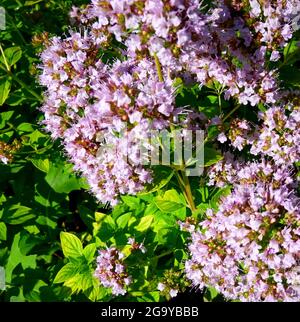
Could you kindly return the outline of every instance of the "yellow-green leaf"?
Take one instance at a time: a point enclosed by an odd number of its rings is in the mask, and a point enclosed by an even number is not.
[[[65,232],[61,232],[60,236],[63,253],[64,253],[65,257],[70,258],[77,258],[82,256],[83,254],[83,249],[82,244],[78,237],[77,237],[73,234]]]
[[[151,225],[153,221],[154,217],[153,215],[150,215],[142,217],[139,223],[135,228],[137,231],[143,232],[147,230]]]
[[[2,106],[5,102],[9,95],[11,87],[11,80],[8,78],[1,78],[0,81],[0,106]]]

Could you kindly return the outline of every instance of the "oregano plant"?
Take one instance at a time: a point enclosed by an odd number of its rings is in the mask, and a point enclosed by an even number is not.
[[[8,22],[0,34],[0,265],[5,271],[5,289],[0,290],[0,297],[5,301],[25,301],[160,302],[188,296],[200,301],[295,302],[300,301],[300,220],[299,203],[300,128],[299,71],[300,65],[299,0],[198,1],[194,0],[15,1],[2,0]]]

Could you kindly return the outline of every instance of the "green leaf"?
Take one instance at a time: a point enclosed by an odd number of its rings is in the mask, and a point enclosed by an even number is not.
[[[36,235],[40,233],[40,231],[36,225],[29,225],[27,226],[26,226],[23,228],[31,234],[34,235]]]
[[[40,241],[39,237],[36,237],[29,234],[24,230],[25,231],[21,231],[20,239],[19,243],[19,247],[22,254],[25,255],[29,254],[32,249],[36,246],[39,245]]]
[[[202,217],[206,214],[207,210],[211,208],[211,205],[207,203],[202,203],[198,205],[196,210],[194,214],[196,215],[200,215]]]
[[[185,199],[174,189],[169,189],[171,190],[167,190],[164,194],[164,200],[173,201],[179,203],[185,204]]]
[[[86,293],[87,297],[93,302],[102,300],[107,294],[108,293],[108,289],[99,285],[99,280],[95,279],[93,279],[93,285],[90,290],[89,288]]]
[[[168,168],[169,169],[163,169],[162,167],[158,166],[155,167],[156,177],[155,175],[153,184],[149,187],[149,190],[148,190],[144,192],[144,191],[138,194],[140,196],[146,195],[160,190],[166,186],[170,181],[174,175],[175,172],[172,170]]]
[[[213,301],[219,294],[217,291],[214,287],[209,287],[208,289],[207,287],[204,297],[204,301],[209,302]]]
[[[0,113],[0,129],[4,128],[7,122],[8,121],[10,120],[14,113],[14,111],[6,111],[8,112],[4,112]]]
[[[136,209],[139,206],[140,202],[140,201],[137,197],[129,196],[121,196],[121,198],[125,204],[129,206],[131,210],[132,209]]]
[[[295,86],[299,86],[300,82],[300,70],[294,66],[285,66],[280,69],[280,78],[287,83]]]
[[[150,203],[149,203],[146,208],[144,212],[144,215],[149,215],[154,214],[158,211],[159,211],[157,206],[156,205],[154,201]]]
[[[128,224],[130,217],[131,219],[132,213],[130,212],[128,213],[126,213],[117,218],[116,222],[119,228],[124,229]]]
[[[160,292],[158,291],[153,291],[148,293],[142,292],[140,295],[139,292],[133,292],[132,296],[133,295],[134,297],[135,293],[136,293],[138,303],[139,302],[159,302],[160,294]]]
[[[179,218],[183,220],[185,219],[186,213],[186,203],[184,197],[178,193],[175,189],[172,189],[165,192],[163,197],[160,196],[156,197],[155,202],[156,205],[159,210],[166,213],[172,213]]]
[[[43,172],[48,173],[50,168],[50,164],[49,159],[31,159],[32,164],[38,169]]]
[[[3,221],[4,221],[9,224],[14,225],[22,224],[27,221],[30,220],[36,216],[32,213],[32,209],[28,207],[20,205],[21,204],[15,204],[5,209],[3,216]]]
[[[204,166],[207,167],[212,165],[218,162],[223,159],[223,155],[218,151],[213,148],[205,147],[204,150]]]
[[[157,232],[161,229],[168,228],[174,229],[174,228],[176,225],[176,219],[174,216],[170,216],[169,214],[158,211],[155,215],[154,214],[155,220],[153,226],[153,231]]]
[[[161,199],[158,197],[155,202],[156,206],[163,212],[170,213],[177,211],[179,209],[183,208],[184,206],[185,205],[181,204],[171,201],[168,201]]]
[[[266,108],[263,103],[259,103],[258,106],[259,110],[264,113],[265,113],[267,109]]]
[[[63,266],[57,274],[53,282],[54,283],[63,283],[67,280],[75,276],[76,275],[78,270],[76,266],[72,263],[68,263],[64,266]]]
[[[21,264],[23,269],[30,268],[35,269],[36,267],[36,255],[32,255],[28,256],[24,255],[21,253],[19,244],[20,240],[20,233],[19,233],[14,236],[14,237],[10,252],[10,253],[6,267],[5,274],[6,272],[6,279],[7,283],[10,283],[12,279],[12,275],[14,270],[18,265],[19,264]]]
[[[23,132],[27,132],[29,133],[34,131],[34,125],[29,123],[23,122],[25,123],[21,123],[17,128],[18,132],[25,133]]]
[[[107,215],[99,212],[96,212],[95,215],[95,222],[93,224],[93,234],[94,236],[97,235],[97,234],[101,228],[102,225]]]
[[[182,91],[184,87],[184,84],[182,79],[178,77],[174,79],[173,84],[172,84],[175,89],[177,94],[180,94]]]
[[[26,300],[23,293],[23,285],[18,291],[18,295],[14,296],[11,296],[9,301],[13,303],[14,302],[19,302],[17,303],[23,302],[27,301]]]
[[[11,80],[8,78],[0,78],[0,106],[2,106],[5,102],[9,95],[11,87]]]
[[[22,92],[18,90],[10,94],[9,98],[6,100],[6,104],[12,106],[17,106],[21,104],[21,103],[27,99],[23,92]]]
[[[82,244],[78,237],[77,237],[73,234],[66,232],[61,232],[60,235],[62,249],[65,256],[64,257],[77,259],[83,255],[83,249]]]
[[[11,47],[4,50],[4,54],[7,62],[10,67],[14,65],[19,61],[22,56],[22,51],[20,47]],[[4,58],[2,57],[0,57],[0,60],[3,65],[4,63]]]
[[[300,59],[300,53],[299,40],[291,40],[289,44],[285,46],[284,51],[284,63],[287,64],[292,64],[296,62],[296,61]]]
[[[79,178],[76,177],[72,170],[73,170],[73,166],[71,164],[63,163],[54,163],[56,164],[51,164],[50,169],[46,177],[45,176],[46,181],[56,193],[69,193],[74,190],[79,190],[82,188],[83,184],[83,180]]]
[[[41,2],[45,0],[27,0],[24,5],[27,6],[32,6]]]
[[[218,96],[214,95],[208,95],[207,98],[211,104],[217,104],[218,102]]]
[[[37,219],[36,218],[36,223],[37,223],[42,226],[47,226],[48,230],[49,228],[51,229],[55,229],[57,227],[57,223],[58,222],[54,221],[47,216],[45,216],[39,215]]]
[[[4,242],[7,238],[7,228],[5,223],[4,222],[0,222],[0,240],[4,240]]]
[[[213,140],[217,137],[220,132],[218,126],[216,125],[212,125],[208,127],[206,140]]]
[[[68,279],[64,282],[64,285],[71,288],[73,294],[74,293],[78,293],[79,291],[83,291],[83,292],[87,290],[93,286],[93,280],[94,278],[91,272],[87,268],[84,272],[78,273],[74,276]]]
[[[150,228],[151,225],[154,219],[154,217],[153,215],[150,215],[142,217],[139,223],[135,228],[137,231],[142,232],[143,232]]]
[[[95,243],[93,243],[88,245],[84,248],[83,253],[83,254],[89,264],[90,263],[94,260],[95,257],[94,256],[96,251],[96,247]]]
[[[6,123],[10,120],[14,113],[14,111],[6,111],[8,112],[4,112],[0,113],[0,129],[3,129],[6,125]]]
[[[173,228],[163,228],[158,230],[155,239],[155,241],[159,243],[158,244],[166,246],[169,248],[173,248],[176,243],[176,241],[178,237],[178,231],[176,230],[172,227]]]
[[[27,138],[28,141],[31,146],[35,148],[39,146],[44,146],[45,143],[48,139],[49,138],[48,135],[45,134],[38,130],[35,130],[29,134],[23,136],[23,138]]]

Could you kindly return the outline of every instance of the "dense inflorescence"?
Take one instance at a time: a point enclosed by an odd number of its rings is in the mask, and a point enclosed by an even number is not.
[[[186,273],[195,285],[201,288],[205,286],[213,286],[228,299],[238,299],[244,301],[300,301],[299,285],[300,243],[299,237],[300,227],[299,199],[295,193],[293,179],[290,172],[283,167],[278,167],[271,163],[264,162],[248,164],[238,172],[238,182],[234,186],[232,193],[223,199],[217,212],[208,209],[206,220],[200,223],[200,229],[192,233],[192,241],[189,247],[191,254],[191,259],[186,262]]]
[[[273,61],[278,55],[278,49],[282,48],[292,36],[291,22],[299,1],[269,1],[262,4],[252,1],[229,5],[226,1],[217,1],[207,10],[200,1],[193,0],[99,1],[94,0],[84,9],[73,8],[71,16],[77,25],[81,26],[82,32],[72,31],[66,39],[55,37],[46,41],[46,48],[41,55],[42,65],[41,84],[47,88],[43,110],[45,117],[44,125],[54,138],[61,138],[68,154],[75,166],[87,179],[92,191],[100,201],[115,204],[120,194],[134,194],[142,190],[151,180],[151,170],[140,165],[137,144],[137,140],[146,139],[150,130],[168,128],[180,110],[175,107],[173,80],[178,76],[188,82],[197,82],[201,85],[221,84],[220,91],[224,93],[225,98],[234,97],[242,104],[274,103],[278,96],[278,86],[274,71],[266,67],[270,54]],[[232,144],[239,149],[243,148],[245,142],[237,135]],[[105,58],[106,51],[110,52],[111,58]],[[129,166],[127,155],[131,156]],[[113,145],[115,149],[106,149]]]
[[[190,246],[191,260],[186,263],[186,273],[193,283],[201,288],[205,286],[213,286],[227,298],[245,301],[300,301],[299,276],[300,252],[299,234],[300,226],[299,199],[297,195],[297,170],[295,166],[300,160],[299,148],[297,143],[299,139],[299,109],[297,101],[292,102],[290,97],[285,106],[273,106],[263,113],[259,113],[260,125],[254,132],[249,123],[245,123],[242,127],[245,131],[240,131],[239,126],[231,127],[227,137],[223,132],[224,140],[218,140],[223,143],[229,140],[231,147],[241,150],[250,145],[250,152],[262,160],[258,162],[250,162],[242,158],[238,158],[229,152],[225,153],[225,157],[209,170],[209,184],[221,187],[228,185],[232,186],[232,193],[221,201],[218,211],[209,210],[207,214],[208,219],[200,224],[200,229],[193,232]],[[235,146],[232,131],[240,132],[241,149]]]
[[[117,295],[122,295],[126,294],[126,287],[131,283],[131,279],[127,273],[125,264],[123,263],[123,259],[124,255],[115,247],[111,247],[103,250],[99,250],[99,254],[97,258],[97,267],[95,271],[95,275],[99,280],[104,287],[111,288],[112,294]]]
[[[46,89],[43,110],[45,116],[44,125],[54,139],[60,139],[70,160],[88,181],[91,190],[98,200],[115,205],[121,195],[139,193],[153,180],[153,169],[142,161],[141,142],[148,148],[150,131],[189,128],[208,128],[214,125],[220,130],[214,143],[223,149],[225,158],[208,169],[209,185],[220,187],[230,185],[232,192],[222,199],[218,210],[208,210],[207,219],[199,224],[201,230],[184,228],[192,233],[192,241],[189,247],[191,259],[186,262],[187,277],[199,288],[213,286],[227,298],[245,301],[288,301],[300,299],[299,284],[299,202],[296,189],[296,166],[299,161],[300,115],[299,104],[292,93],[282,91],[275,66],[285,46],[292,39],[295,17],[300,11],[300,0],[280,1],[215,1],[208,6],[197,0],[92,0],[91,4],[82,9],[72,8],[71,17],[80,31],[71,31],[69,37],[48,39],[42,55],[40,82]],[[178,106],[176,98],[178,80],[186,86],[193,85],[207,88],[218,94],[220,113],[211,119],[186,106]],[[113,248],[100,252],[96,274],[104,286],[112,288],[115,295],[124,294],[128,279],[118,251]],[[251,110],[254,123],[232,114],[243,104]],[[176,288],[161,282],[158,288],[172,296],[177,295]],[[221,98],[235,105],[226,117],[222,113]]]
[[[205,13],[205,7],[201,10],[202,2],[195,0],[172,0],[168,1],[154,0],[145,1],[95,1],[82,12],[75,8],[70,16],[87,26],[91,25],[96,42],[107,47],[113,38],[126,45],[125,54],[129,57],[140,58],[157,55],[162,65],[167,68],[170,75],[179,75],[206,85],[216,80],[223,86],[226,97],[234,96],[243,104],[249,103],[253,106],[260,102],[274,103],[277,97],[277,85],[274,71],[266,70],[266,64],[268,55],[272,60],[278,60],[280,56],[278,49],[282,48],[292,36],[291,22],[299,5],[299,1],[268,1],[261,5],[256,1],[244,1],[239,5],[228,5],[226,1],[216,1],[212,7]]]
[[[65,148],[71,160],[75,165],[75,169],[81,171],[87,179],[92,191],[101,202],[110,201],[113,205],[118,195],[127,193],[134,194],[143,189],[144,184],[151,181],[151,172],[141,166],[141,158],[139,144],[142,140],[146,141],[151,130],[160,130],[169,126],[177,112],[174,103],[174,90],[167,79],[163,82],[159,80],[155,67],[155,63],[145,59],[139,61],[129,60],[122,62],[117,60],[110,66],[105,65],[96,58],[97,47],[89,36],[73,33],[70,37],[64,40],[54,38],[48,48],[43,52],[42,57],[44,68],[40,78],[42,84],[48,88],[46,102],[42,109],[45,114],[45,125],[54,138],[62,137]]]
[[[300,110],[299,106],[292,106],[291,110],[287,110],[283,107],[272,107],[265,112],[260,114],[260,118],[263,120],[263,124],[259,132],[258,138],[253,143],[251,149],[251,153],[256,155],[259,154],[270,157],[278,164],[288,165],[292,165],[300,160],[300,147],[298,143],[300,138]]]
[[[274,103],[277,97],[278,87],[274,72],[265,68],[270,54],[273,61],[278,55],[278,48],[282,48],[292,36],[291,20],[297,7],[298,1],[280,2],[267,2],[261,5],[256,1],[249,1],[250,13],[246,4],[228,6],[226,2],[218,1],[206,12],[199,1],[168,0],[133,1],[94,1],[83,10],[73,8],[71,16],[85,30],[81,33],[73,31],[70,36],[64,39],[56,37],[50,40],[41,56],[42,66],[41,84],[47,87],[46,101],[42,109],[45,114],[45,125],[54,138],[62,138],[67,152],[75,166],[87,178],[93,192],[100,201],[116,203],[119,194],[135,194],[151,181],[151,171],[138,164],[136,140],[152,129],[168,128],[176,111],[172,79],[179,76],[188,81],[195,81],[205,85],[217,82],[221,84],[225,97],[236,97],[241,104],[249,103],[254,106],[260,102]],[[104,63],[102,58],[107,48],[113,52],[114,61]],[[232,144],[239,149],[243,149],[244,141],[237,134]],[[101,150],[100,158],[98,152],[103,142],[113,145],[117,149]],[[132,155],[130,166],[126,159],[128,155]],[[126,57],[126,61],[120,61],[120,57]],[[247,130],[239,126],[239,130]]]

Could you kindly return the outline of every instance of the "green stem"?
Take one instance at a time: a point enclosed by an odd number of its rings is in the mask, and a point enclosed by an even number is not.
[[[291,41],[288,45],[285,57],[284,56],[284,61],[276,68],[279,70],[283,67],[289,63],[290,59],[294,57],[295,54],[293,54],[289,55],[290,48],[291,48],[292,43]],[[299,51],[294,52],[296,53]]]
[[[39,153],[43,153],[52,148],[53,147],[53,143],[43,148],[36,150],[31,151],[17,152],[13,154],[15,155],[23,155],[32,154]]]
[[[134,297],[137,297],[144,296],[144,295],[149,293],[150,292],[152,291],[133,291],[126,293],[129,294]]]
[[[17,129],[11,122],[7,122],[7,124],[10,128],[11,129],[15,129],[13,130],[17,131]]]
[[[157,71],[158,77],[160,82],[163,82],[164,80],[163,76],[160,62],[156,54],[154,54],[155,63]]]
[[[8,132],[14,129],[13,127],[9,125],[10,126],[6,129],[0,131],[0,134],[3,134]]]
[[[159,255],[155,256],[152,258],[151,259],[152,261],[157,260],[161,258],[169,255],[173,253],[175,251],[171,250],[168,250],[170,251],[167,251]]]
[[[186,193],[192,212],[196,211],[196,207],[194,201],[189,180],[185,173],[185,170],[184,170],[180,172],[182,172],[182,177],[185,185],[185,189]]]
[[[25,83],[8,69],[5,69],[0,63],[0,69],[2,69],[4,71],[18,83],[27,91],[40,102],[44,101],[43,100],[43,98],[33,90]],[[2,53],[1,48],[2,50],[1,43],[0,45],[0,50]],[[4,56],[4,53],[3,54]]]
[[[220,116],[222,112],[222,106],[221,97],[221,93],[218,93],[218,98],[219,110]]]
[[[223,118],[223,122],[227,120],[236,110],[238,110],[241,105],[237,105]]]
[[[0,45],[0,51],[2,55],[6,69],[7,72],[10,72],[10,68],[7,61],[5,54],[2,47],[1,42]]]
[[[10,76],[26,90],[34,97],[40,102],[44,101],[43,100],[43,98],[38,94],[34,91],[28,86],[20,79],[18,77],[11,73],[9,73]]]
[[[181,189],[185,199],[188,204],[188,205],[191,210],[191,207],[189,197],[186,192],[185,185],[181,177],[177,171],[175,173],[179,183]]]
[[[176,170],[175,173],[179,183],[180,187],[187,202],[192,212],[196,211],[196,208],[193,197],[189,180],[185,173],[185,170],[180,170],[180,171],[182,175],[181,176],[178,170]]]

